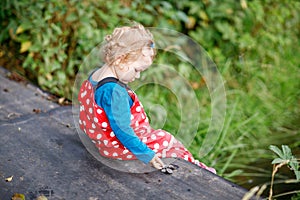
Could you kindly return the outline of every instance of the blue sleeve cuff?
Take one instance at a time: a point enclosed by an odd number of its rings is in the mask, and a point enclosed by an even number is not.
[[[136,157],[141,161],[146,164],[147,164],[152,160],[155,155],[155,152],[151,150],[150,149],[149,153],[138,155],[138,153],[135,154]]]

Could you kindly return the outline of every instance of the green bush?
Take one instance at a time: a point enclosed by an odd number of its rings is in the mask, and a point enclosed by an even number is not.
[[[229,87],[247,87],[247,82],[258,70],[267,71],[271,66],[276,67],[286,65],[297,65],[300,59],[292,54],[300,51],[298,47],[299,41],[299,3],[292,1],[245,1],[226,0],[221,3],[217,1],[208,0],[200,2],[192,1],[145,1],[141,0],[121,1],[106,1],[86,0],[82,1],[72,0],[66,0],[60,1],[56,0],[46,1],[36,0],[32,1],[24,0],[22,1],[1,1],[1,29],[0,36],[1,48],[7,46],[15,48],[20,51],[11,53],[18,54],[24,68],[30,72],[32,79],[45,89],[61,96],[69,97],[71,92],[70,83],[83,59],[90,50],[103,40],[103,36],[117,26],[122,24],[126,19],[140,22],[147,26],[161,27],[174,29],[188,34],[202,45],[212,57],[221,70],[229,69],[224,67],[229,61],[231,79],[229,83]]]
[[[85,1],[81,3],[77,1],[52,1],[17,1],[5,6],[6,10],[10,9],[12,13],[16,15],[8,22],[8,27],[11,34],[11,39],[17,43],[21,43],[19,52],[24,56],[23,66],[31,75],[42,88],[60,96],[65,96],[69,97],[71,94],[72,81],[84,55],[85,55],[96,45],[101,42],[105,31],[104,27],[110,24],[103,24],[103,18],[109,17],[98,10],[94,2],[89,2]],[[114,26],[116,22],[112,22],[109,26]],[[2,36],[2,42],[6,37]]]
[[[23,68],[31,79],[44,89],[52,93],[60,96],[71,97],[73,83],[75,75],[84,57],[98,44],[103,40],[104,35],[110,32],[117,26],[121,25],[128,20],[132,20],[136,18],[144,24],[149,26],[153,25],[157,16],[160,16],[159,11],[156,11],[155,7],[159,7],[165,13],[173,17],[173,21],[177,22],[179,17],[184,18],[184,12],[173,10],[170,3],[166,2],[154,1],[152,5],[145,5],[143,1],[122,2],[116,1],[99,1],[55,0],[47,1],[35,0],[33,1],[27,0],[21,1],[1,1],[1,18],[6,20],[1,20],[1,29],[0,40],[3,45],[9,44],[15,47],[19,52],[15,52],[21,60]],[[157,17],[165,20],[158,20],[159,24],[167,23],[168,17]],[[177,17],[172,14],[179,13]]]

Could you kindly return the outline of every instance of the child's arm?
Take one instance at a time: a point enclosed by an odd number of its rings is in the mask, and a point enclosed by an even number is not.
[[[137,137],[130,125],[131,123],[130,116],[131,118],[130,107],[128,98],[128,94],[126,89],[117,84],[106,84],[100,87],[102,90],[101,95],[97,94],[98,91],[96,91],[96,100],[97,104],[101,106],[104,109],[109,121],[111,127],[115,135],[122,144],[130,151],[140,160],[145,163],[149,163],[155,156],[155,152],[151,149]]]

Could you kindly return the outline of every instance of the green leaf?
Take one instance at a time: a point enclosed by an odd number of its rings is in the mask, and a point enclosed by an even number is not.
[[[78,18],[75,12],[73,12],[69,14],[66,18],[66,22],[72,22],[77,20]]]
[[[188,18],[186,14],[185,13],[181,11],[177,11],[176,14],[179,19],[184,22],[188,22]]]
[[[295,173],[297,181],[300,181],[300,171],[295,171]]]
[[[161,6],[165,9],[170,10],[168,9],[172,9],[172,4],[170,4],[170,3],[166,1],[162,1],[161,4]]]
[[[61,69],[61,64],[57,61],[54,60],[51,64],[51,71],[49,72],[53,72],[57,70]]]
[[[284,159],[284,155],[282,151],[276,146],[272,145],[270,145],[269,148],[271,150],[275,153],[281,158]]]
[[[57,71],[56,76],[57,74],[57,80],[59,84],[60,85],[64,85],[66,82],[66,73],[65,75],[64,71]]]
[[[291,159],[292,157],[292,153],[290,148],[286,145],[282,145],[282,148],[284,156],[288,159]]]
[[[61,28],[57,25],[53,23],[50,24],[52,25],[50,25],[53,30],[59,35],[63,34],[62,33],[62,32]]]
[[[25,31],[29,30],[33,27],[32,22],[30,22],[27,20],[23,20],[21,24],[19,25],[17,31],[16,29],[16,34],[20,34],[24,32]]]
[[[279,158],[275,158],[272,162],[272,164],[276,164],[285,162],[286,160]]]
[[[299,165],[298,161],[293,157],[289,163],[289,165],[294,171],[298,171]]]

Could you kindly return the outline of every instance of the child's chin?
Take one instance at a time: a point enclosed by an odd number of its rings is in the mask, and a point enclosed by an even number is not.
[[[122,82],[126,84],[134,81],[135,81],[136,78],[132,78],[131,80],[126,80]]]
[[[121,82],[125,83],[123,84],[127,84],[132,81],[125,80],[121,80]]]

